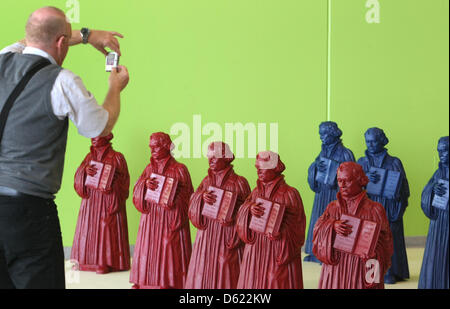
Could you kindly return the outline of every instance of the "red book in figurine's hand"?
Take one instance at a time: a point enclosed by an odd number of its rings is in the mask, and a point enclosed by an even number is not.
[[[346,220],[346,224],[350,225],[352,227],[352,231],[348,236],[343,236],[338,234],[336,235],[333,247],[338,250],[351,254],[359,255],[361,257],[373,255],[378,239],[380,227],[377,223],[370,221],[366,220],[362,220],[356,217],[350,216],[345,214],[341,216],[341,220]]]
[[[203,207],[202,214],[203,215],[211,219],[220,221],[221,222],[226,222],[231,220],[236,202],[237,196],[235,193],[211,186],[208,187],[208,192],[212,193],[216,196],[216,200],[214,204],[210,204],[205,202]]]
[[[178,183],[177,179],[172,178],[161,175],[154,173],[152,173],[150,177],[152,179],[156,179],[158,182],[158,186],[155,190],[147,189],[145,197],[145,201],[157,203],[159,205],[168,205],[173,202],[177,187]]]
[[[103,191],[110,190],[115,171],[115,167],[109,164],[106,164],[92,160],[90,163],[91,167],[93,164],[97,169],[96,175],[92,176],[87,175],[85,183],[86,186],[93,189],[98,189]]]
[[[252,216],[250,223],[249,228],[256,232],[263,234],[270,235],[275,235],[279,232],[284,214],[285,208],[283,205],[266,200],[261,198],[257,198],[255,202],[261,205],[264,209],[264,215],[260,217]]]

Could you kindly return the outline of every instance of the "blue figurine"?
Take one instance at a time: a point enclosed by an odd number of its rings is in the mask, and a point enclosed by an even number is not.
[[[319,133],[322,144],[322,150],[319,155],[309,168],[308,173],[308,182],[311,189],[316,193],[313,206],[306,243],[305,244],[305,252],[308,254],[303,261],[321,263],[314,255],[312,251],[313,247],[312,238],[313,240],[313,230],[317,220],[322,215],[329,203],[335,200],[339,188],[337,184],[336,175],[337,169],[341,163],[349,161],[355,162],[353,152],[344,146],[341,139],[342,133],[335,122],[327,121],[320,124],[319,129]]]
[[[405,210],[408,205],[408,199],[410,195],[409,185],[407,179],[402,163],[398,158],[390,156],[385,147],[389,141],[382,129],[376,128],[369,128],[365,134],[365,139],[367,147],[366,156],[359,159],[358,162],[363,168],[370,181],[367,187],[367,194],[371,200],[378,202],[384,206],[390,225],[393,238],[394,250],[391,261],[391,266],[384,278],[385,284],[392,284],[409,278],[409,270],[404,236],[403,217]],[[370,192],[369,187],[371,185],[384,189],[376,193]],[[397,176],[393,181],[393,175]],[[390,190],[390,194],[386,193]]]
[[[425,214],[430,220],[429,230],[424,254],[422,267],[419,280],[419,289],[449,289],[449,217],[448,200],[449,162],[449,136],[441,138],[438,143],[438,150],[440,161],[438,169],[423,190],[422,195],[421,207]],[[446,185],[442,183],[446,181]]]

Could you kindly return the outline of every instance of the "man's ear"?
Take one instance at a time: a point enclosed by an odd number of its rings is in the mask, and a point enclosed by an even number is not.
[[[64,42],[66,38],[64,35],[61,35],[61,36],[57,38],[56,45],[60,50],[63,46]]]

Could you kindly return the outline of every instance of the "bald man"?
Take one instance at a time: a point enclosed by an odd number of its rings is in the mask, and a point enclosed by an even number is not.
[[[0,289],[11,288],[65,288],[64,259],[59,219],[54,201],[55,195],[60,190],[67,139],[68,118],[74,123],[80,134],[88,138],[108,135],[116,123],[120,109],[120,93],[128,85],[129,77],[126,67],[121,66],[109,75],[109,90],[102,106],[99,105],[93,95],[88,91],[79,77],[62,67],[70,46],[88,43],[106,55],[105,47],[120,53],[120,47],[117,37],[122,37],[120,33],[84,29],[80,31],[72,29],[63,11],[53,7],[44,7],[32,13],[27,22],[25,39],[0,51],[0,129],[5,128],[0,136]],[[19,93],[15,100],[11,100],[13,90],[37,64],[43,64],[40,68]],[[11,107],[5,107],[7,101],[12,101]]]

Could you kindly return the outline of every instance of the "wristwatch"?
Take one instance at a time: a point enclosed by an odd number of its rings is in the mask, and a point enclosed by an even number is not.
[[[91,32],[88,28],[82,28],[80,32],[81,34],[83,44],[87,44],[88,43],[88,39]]]

